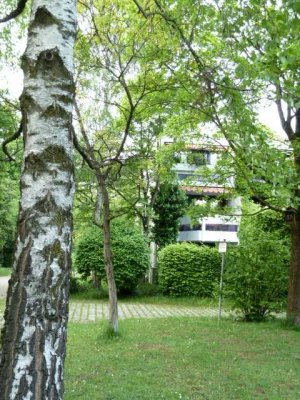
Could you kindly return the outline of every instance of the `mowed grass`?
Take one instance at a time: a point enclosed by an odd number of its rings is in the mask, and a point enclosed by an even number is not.
[[[214,319],[203,318],[173,317],[161,319],[132,319],[120,321],[120,337],[109,337],[106,333],[106,326],[104,322],[84,324],[70,322],[69,329],[65,377],[65,400],[79,399],[84,400],[180,400],[251,400],[255,399],[274,400],[300,400],[300,331],[284,325],[283,321],[273,321],[259,324],[236,322],[228,319],[221,320],[220,324]],[[4,312],[4,300],[0,299],[0,313]]]
[[[239,399],[243,400],[264,399],[289,399],[293,400],[300,399],[300,332],[286,327],[280,322],[271,322],[258,324],[235,322],[224,319],[219,325],[214,318],[174,318],[143,320],[129,320],[121,321],[121,336],[116,338],[110,338],[105,335],[105,325],[97,323],[85,324],[70,324],[66,368],[66,386],[65,399],[98,400],[154,400],[165,399],[170,400],[181,399],[199,400],[203,399],[216,400]]]
[[[160,305],[183,306],[194,306],[206,308],[218,308],[218,296],[216,295],[212,298],[188,297],[174,297],[166,296],[161,294],[151,295],[144,295],[138,294],[131,296],[124,296],[126,297],[119,296],[118,301],[121,303],[132,303],[149,304]],[[75,301],[76,302],[80,301],[87,302],[85,301],[102,302],[108,302],[108,295],[106,291],[93,288],[87,285],[85,289],[76,293],[72,293],[70,296],[71,301]],[[223,297],[222,306],[225,309],[231,309],[232,303],[227,299]]]
[[[8,268],[0,267],[0,277],[5,276],[10,276],[11,274],[11,268]]]
[[[146,304],[181,306],[194,306],[206,308],[218,308],[218,298],[212,298],[180,297],[171,297],[160,295],[162,296],[139,296],[119,297],[118,301],[121,303]],[[71,294],[70,299],[75,302],[82,301],[82,302],[91,301],[96,303],[98,302],[103,303],[103,302],[107,303],[109,298],[102,296],[103,297],[97,296],[97,291],[90,290],[87,292]],[[227,309],[231,307],[231,303],[225,299],[222,304],[223,308]]]

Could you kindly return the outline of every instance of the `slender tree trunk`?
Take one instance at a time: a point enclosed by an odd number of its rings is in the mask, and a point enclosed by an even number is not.
[[[94,213],[94,223],[98,226],[100,226],[101,222],[102,203],[103,202],[102,195],[101,191],[99,186],[97,186],[97,195],[95,208]]]
[[[290,223],[291,233],[291,243],[292,243],[288,290],[287,319],[295,325],[300,325],[300,206],[298,206],[290,216],[287,214],[288,219]],[[300,149],[299,145],[300,135],[300,109],[297,109],[295,115],[295,128],[293,132],[289,121],[285,126],[283,123],[283,129],[285,129],[287,134],[290,138],[291,145],[293,149],[294,163],[297,174],[297,182],[299,182],[300,178]],[[298,197],[298,201],[300,201],[300,193],[299,184],[297,183],[297,187],[295,189],[296,197]]]
[[[92,277],[93,287],[97,289],[101,288],[100,287],[100,281],[96,273],[96,271],[92,271]]]
[[[115,333],[118,333],[118,312],[117,295],[117,291],[114,277],[113,262],[111,246],[111,240],[110,217],[110,207],[109,196],[106,185],[105,178],[101,176],[98,180],[100,187],[102,195],[103,213],[103,226],[104,248],[103,247],[104,255],[104,261],[107,279],[109,295],[109,322],[110,326]]]
[[[150,251],[149,254],[149,264],[148,277],[148,281],[151,285],[152,284],[156,283],[157,279],[157,246],[155,242],[150,239],[151,232],[150,227],[154,224],[148,216],[143,216],[142,219],[143,232],[147,240]]]
[[[74,189],[71,128],[74,91],[73,76],[73,47],[76,31],[76,0],[57,1],[33,0],[28,35],[28,43],[22,62],[24,73],[24,89],[21,99],[25,151],[21,180],[21,194],[15,259],[7,297],[4,327],[2,333],[2,346],[0,370],[0,400],[46,400],[58,400],[63,398],[63,369],[66,345],[66,330],[68,315],[67,307],[69,286],[72,218],[71,214]]]
[[[157,281],[157,246],[155,242],[151,241],[150,244],[150,264],[149,279],[149,283],[152,284],[156,283]]]
[[[289,277],[288,300],[287,313],[287,317],[290,322],[296,325],[300,325],[300,206],[297,211],[293,216],[290,222],[291,229],[292,249]]]

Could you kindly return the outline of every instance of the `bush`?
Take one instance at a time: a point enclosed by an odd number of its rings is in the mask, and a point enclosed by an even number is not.
[[[113,221],[111,228],[111,241],[113,257],[113,262],[115,279],[118,292],[122,294],[131,293],[140,279],[149,267],[149,248],[140,229],[128,221],[123,220]],[[99,280],[106,280],[105,270],[103,256],[103,232],[98,228],[94,227],[84,235],[78,244],[75,256],[75,267],[85,280],[90,277],[93,271],[94,271]]]
[[[70,281],[70,294],[78,293],[80,290],[80,280],[76,277],[75,277],[72,275],[71,274]]]
[[[145,283],[139,283],[136,288],[135,290],[135,294],[138,296],[146,296],[144,297],[156,296],[160,294],[159,286],[154,284],[151,284],[147,282],[143,282]]]
[[[267,215],[254,218],[250,221],[242,222],[240,233],[240,246],[233,248],[229,251],[225,268],[225,294],[233,300],[233,308],[242,311],[243,318],[247,321],[260,321],[264,320],[269,316],[271,312],[279,311],[283,304],[287,294],[288,268],[290,253],[289,243],[284,236],[282,229],[274,228],[272,224],[266,225]]]
[[[70,283],[70,294],[71,294],[73,298],[81,300],[92,300],[107,299],[108,295],[107,290],[101,287],[102,288],[95,288],[93,285],[91,280],[84,280],[84,281],[78,277],[72,276],[71,274]]]
[[[14,238],[10,238],[8,239],[7,239],[3,246],[1,251],[0,252],[0,266],[8,268],[11,268],[13,264],[14,258],[14,249],[15,243]]]
[[[163,293],[173,296],[190,296],[211,297],[215,286],[219,279],[221,259],[217,249],[204,246],[198,246],[194,244],[184,243],[180,244],[174,244],[166,246],[159,254],[159,284]]]

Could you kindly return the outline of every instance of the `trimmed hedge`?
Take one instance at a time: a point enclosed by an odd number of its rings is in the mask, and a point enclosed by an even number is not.
[[[166,246],[159,254],[159,284],[163,293],[172,296],[189,296],[212,297],[215,286],[219,279],[221,261],[220,256],[216,248],[212,248],[205,246],[198,246],[194,244],[184,243],[179,243]]]
[[[149,248],[143,235],[140,229],[134,225],[131,221],[123,220],[113,221],[111,228],[111,241],[113,257],[113,262],[115,279],[118,292],[126,294],[132,292],[140,279],[149,267]],[[99,280],[106,280],[105,270],[103,256],[103,234],[101,229],[95,227],[86,233],[83,238],[79,241],[76,252],[75,259],[75,267],[85,280],[90,277],[93,271],[94,271]]]

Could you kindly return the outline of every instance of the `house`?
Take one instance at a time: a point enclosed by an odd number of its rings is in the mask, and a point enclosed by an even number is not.
[[[216,144],[206,139],[206,142],[201,144],[187,144],[184,151],[177,154],[176,163],[173,168],[177,175],[180,183],[181,189],[184,190],[189,198],[195,200],[195,203],[204,205],[208,200],[212,204],[219,205],[218,209],[223,208],[226,215],[209,215],[198,219],[196,223],[192,223],[191,219],[187,216],[181,217],[178,241],[185,241],[197,243],[213,244],[223,241],[238,244],[238,238],[237,234],[240,221],[240,217],[234,215],[240,214],[241,199],[232,194],[234,186],[234,177],[230,177],[224,178],[215,173],[217,161],[222,153],[229,151],[228,144],[219,142]]]

